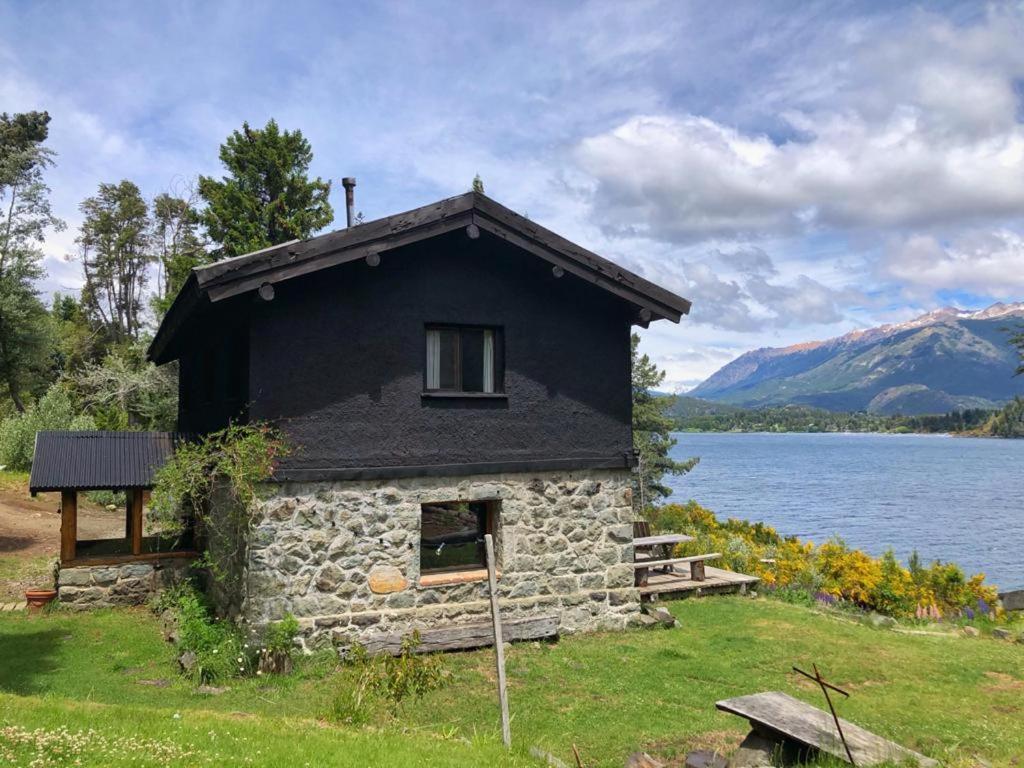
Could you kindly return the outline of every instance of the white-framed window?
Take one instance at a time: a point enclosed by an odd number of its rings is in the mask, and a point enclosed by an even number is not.
[[[426,355],[425,388],[428,392],[500,393],[503,387],[500,343],[501,333],[499,328],[473,326],[429,325],[426,329]]]

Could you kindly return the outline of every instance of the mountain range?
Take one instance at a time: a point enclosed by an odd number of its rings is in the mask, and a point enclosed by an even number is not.
[[[851,332],[840,337],[779,348],[764,348],[741,354],[686,395],[746,407],[798,404],[838,411],[865,411],[884,414],[942,413],[969,408],[997,408],[1024,391],[1024,376],[1013,377],[1020,358],[1009,341],[1009,330],[1024,325],[1024,303],[998,304],[976,311],[945,307],[906,322]]]

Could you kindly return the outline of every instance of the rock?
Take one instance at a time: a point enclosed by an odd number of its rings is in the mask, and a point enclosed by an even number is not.
[[[182,670],[187,673],[191,672],[195,667],[198,661],[195,653],[191,651],[187,651],[180,656],[179,657],[178,662]]]
[[[677,623],[675,618],[666,608],[657,607],[648,610],[648,614],[659,622],[663,626],[666,628],[671,628],[675,627]]]
[[[89,586],[92,582],[92,575],[90,569],[86,568],[63,568],[59,574],[59,582],[62,587],[69,586]]]
[[[660,626],[661,622],[653,616],[644,613],[640,613],[634,617],[631,621],[633,625],[641,628],[648,629]]]
[[[1003,628],[994,628],[992,631],[992,636],[997,639],[1004,640],[1012,640],[1012,634],[1010,630]]]
[[[664,768],[664,764],[656,760],[648,754],[644,752],[635,752],[629,756],[625,764],[625,768]]]
[[[898,625],[898,622],[892,617],[872,612],[874,613],[869,614],[868,619],[871,624],[876,627],[893,627]]]
[[[137,685],[150,686],[160,688],[168,688],[170,684],[166,679],[141,679],[135,681]]]
[[[371,591],[377,594],[387,594],[403,590],[408,587],[408,581],[400,570],[393,566],[375,566],[368,574],[368,583]]]
[[[999,598],[1005,611],[1024,611],[1024,589],[1000,593]]]
[[[773,758],[778,749],[778,745],[774,742],[753,731],[751,731],[730,758],[729,763],[729,768],[769,768],[774,765]]]
[[[320,570],[316,578],[315,584],[317,589],[323,592],[333,592],[345,578],[345,574],[343,570],[333,563],[329,562]]]
[[[685,768],[729,768],[729,761],[715,751],[705,750],[698,750],[688,754],[684,763]]]
[[[977,637],[981,635],[980,631],[976,628],[972,626],[965,626],[962,628],[962,632],[965,636],[972,637]]]
[[[220,695],[230,690],[226,687],[219,687],[207,685],[201,685],[196,688],[198,693],[206,695]]]

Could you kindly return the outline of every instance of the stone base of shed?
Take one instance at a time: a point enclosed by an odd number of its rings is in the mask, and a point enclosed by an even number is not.
[[[495,535],[502,613],[507,620],[555,615],[559,633],[622,629],[640,614],[640,596],[633,584],[631,473],[626,469],[520,473],[405,479],[283,484],[272,497],[264,501],[245,557],[240,613],[253,624],[264,624],[290,613],[299,620],[306,648],[371,642],[380,636],[480,622],[489,616],[487,584],[482,572],[446,575],[420,573],[421,505],[449,501],[492,501],[498,506]]]
[[[64,605],[77,609],[84,609],[145,604],[164,589],[181,581],[186,575],[192,559],[178,557],[137,562],[126,562],[113,564],[61,566],[57,575],[58,600]]]

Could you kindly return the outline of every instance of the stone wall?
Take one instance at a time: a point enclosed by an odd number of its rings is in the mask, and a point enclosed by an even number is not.
[[[288,612],[299,618],[307,648],[333,643],[346,645],[379,633],[484,620],[490,615],[486,580],[431,586],[420,583],[419,551],[421,504],[426,502],[495,500],[500,503],[496,544],[503,615],[509,618],[555,614],[562,633],[623,627],[639,614],[639,596],[633,585],[630,475],[627,470],[591,470],[433,478],[286,484],[263,503],[246,554],[241,611],[246,620],[259,624],[278,619]]]
[[[106,565],[79,565],[60,568],[57,575],[58,598],[60,602],[73,608],[90,608],[144,604],[164,588],[181,580],[185,575],[191,562],[190,558],[168,558],[159,560],[130,562]]]

